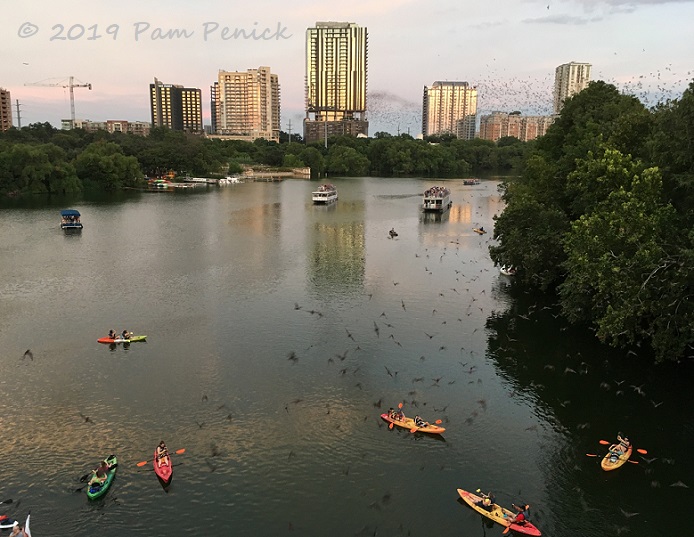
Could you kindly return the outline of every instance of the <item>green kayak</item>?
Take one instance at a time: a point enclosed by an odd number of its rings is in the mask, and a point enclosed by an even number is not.
[[[96,499],[101,497],[107,492],[115,477],[117,466],[117,458],[115,455],[111,455],[104,460],[109,467],[106,479],[102,482],[96,477],[96,472],[94,469],[89,478],[87,490],[87,495],[89,499]]]

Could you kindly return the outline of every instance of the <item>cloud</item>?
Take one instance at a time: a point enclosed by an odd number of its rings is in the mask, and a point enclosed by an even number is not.
[[[585,25],[593,22],[597,22],[603,19],[603,17],[580,17],[569,15],[551,15],[553,16],[535,18],[525,19],[521,22],[529,24],[548,24],[571,25]]]
[[[694,0],[570,0],[561,2],[564,4],[570,4],[581,7],[585,13],[591,13],[596,11],[611,14],[632,13],[641,7],[654,6],[663,6],[667,4],[675,4],[694,3]],[[551,7],[555,5],[554,0],[542,0],[543,5],[547,2]]]
[[[484,30],[504,25],[507,21],[487,21],[476,24],[468,25],[469,28],[475,29],[479,29]]]

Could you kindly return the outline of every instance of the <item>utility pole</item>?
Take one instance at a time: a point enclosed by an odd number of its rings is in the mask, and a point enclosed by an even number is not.
[[[21,129],[21,121],[20,104],[18,99],[16,99],[16,109],[17,113],[18,129]]]

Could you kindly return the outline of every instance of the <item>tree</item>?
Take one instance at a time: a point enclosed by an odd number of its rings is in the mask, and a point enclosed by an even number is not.
[[[368,172],[369,166],[369,162],[368,158],[355,149],[351,147],[340,145],[334,145],[329,148],[326,167],[328,172],[333,175],[352,176],[359,176],[364,175]]]
[[[311,178],[315,178],[319,177],[323,174],[325,167],[325,163],[324,158],[320,151],[313,147],[307,147],[299,154],[299,158],[311,169]]]
[[[118,145],[112,142],[107,143],[97,142],[89,145],[75,160],[75,167],[78,175],[87,188],[97,186],[106,190],[111,191],[126,187],[138,186],[142,180],[142,173],[136,158],[123,155],[122,151]]]
[[[564,264],[567,276],[559,288],[563,310],[571,321],[589,322],[595,326],[597,337],[615,346],[623,346],[649,340],[658,359],[681,355],[694,340],[694,309],[687,297],[687,285],[676,284],[679,279],[691,280],[692,270],[682,263],[687,257],[671,240],[678,232],[678,218],[674,207],[662,202],[662,179],[657,168],[639,169],[639,165],[611,149],[601,158],[590,155],[573,175],[581,175],[585,185],[595,184],[604,168],[623,180],[588,212],[574,222],[563,240],[567,258]],[[689,277],[682,278],[682,273],[688,273]]]

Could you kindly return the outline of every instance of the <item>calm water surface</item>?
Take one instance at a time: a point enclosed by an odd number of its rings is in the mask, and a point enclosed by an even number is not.
[[[501,504],[529,502],[534,521],[547,536],[670,536],[687,529],[686,518],[694,484],[689,458],[694,439],[690,366],[649,366],[645,359],[600,347],[589,334],[562,325],[552,304],[521,292],[494,268],[487,253],[491,234],[479,236],[471,228],[493,229],[493,216],[503,209],[494,179],[473,187],[449,180],[454,206],[443,218],[424,218],[419,211],[420,195],[433,181],[367,178],[335,180],[341,199],[331,207],[314,207],[309,199],[316,182],[249,183],[193,193],[121,195],[117,198],[16,201],[0,209],[0,380],[2,439],[0,499],[14,498],[0,513],[23,519],[31,510],[34,536],[138,535],[475,536],[502,534],[457,499],[456,488],[493,490]],[[650,454],[608,474],[599,468],[600,439],[612,440],[619,429]],[[116,480],[104,499],[89,503],[77,479],[111,452],[120,458]],[[406,414],[445,422],[443,438],[388,429],[378,415],[401,401]],[[186,453],[176,457],[173,484],[164,492],[148,466],[137,468],[161,439]],[[95,341],[111,328],[149,335],[147,342],[112,349]],[[59,229],[59,208],[80,209],[85,227],[81,234],[66,234]],[[387,237],[391,226],[400,234],[394,241]],[[29,347],[35,359],[21,359]]]

